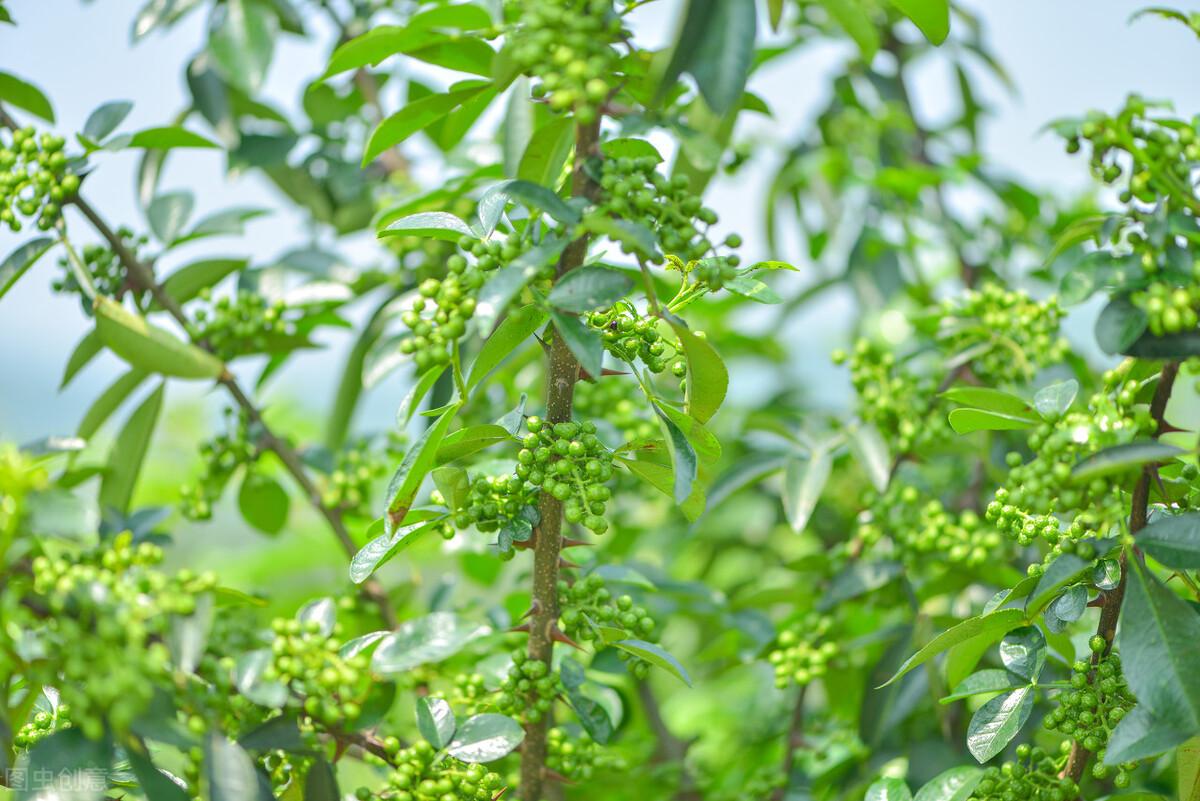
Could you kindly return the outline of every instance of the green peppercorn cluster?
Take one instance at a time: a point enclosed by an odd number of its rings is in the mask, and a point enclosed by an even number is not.
[[[23,229],[22,217],[36,221],[37,228],[44,231],[51,229],[60,217],[63,202],[73,196],[79,189],[81,179],[68,169],[68,159],[64,151],[65,139],[46,133],[39,134],[32,126],[12,131],[7,144],[0,133],[0,224],[6,224],[12,232],[19,232]]]
[[[80,252],[80,258],[98,294],[110,297],[120,297],[125,288],[125,272],[116,253],[108,245],[94,244],[84,245]],[[58,265],[64,272],[50,284],[53,291],[60,293],[78,293],[81,289],[67,258],[61,258]],[[140,250],[147,245],[150,239],[144,235],[138,236],[129,228],[122,226],[116,232],[126,248],[140,260]]]
[[[863,421],[874,424],[885,438],[894,443],[898,454],[911,453],[948,438],[953,433],[943,415],[930,414],[937,392],[938,378],[919,374],[898,363],[894,353],[866,338],[860,338],[850,353],[839,349],[834,351],[832,357],[835,364],[849,363],[852,384],[860,400],[858,412]]]
[[[322,501],[326,507],[339,509],[347,513],[356,514],[365,513],[369,510],[375,485],[387,474],[388,464],[379,452],[371,448],[369,443],[363,441],[344,449],[338,454],[335,468],[322,480]]]
[[[1042,720],[1045,728],[1063,733],[1097,756],[1093,772],[1096,778],[1107,778],[1109,768],[1103,764],[1104,752],[1113,729],[1128,713],[1136,703],[1123,676],[1119,657],[1114,653],[1104,656],[1094,665],[1089,661],[1079,660],[1074,663],[1071,679],[1072,690],[1061,692],[1058,698],[1059,705]],[[1119,788],[1129,785],[1129,773],[1137,763],[1125,763],[1119,766],[1114,781]],[[1094,636],[1089,644],[1094,653],[1100,654],[1108,647],[1104,637]]]
[[[134,544],[128,531],[115,537],[108,546],[84,552],[73,558],[38,556],[32,562],[32,590],[51,615],[26,626],[42,644],[46,656],[30,665],[31,683],[58,688],[61,703],[70,708],[71,721],[89,737],[99,738],[106,724],[119,731],[126,730],[150,702],[154,687],[169,683],[172,668],[170,655],[164,641],[173,616],[190,616],[195,610],[198,596],[211,590],[216,584],[213,574],[197,575],[185,569],[172,576],[154,569],[162,560],[162,550],[149,542]]]
[[[480,764],[468,764],[451,757],[440,758],[433,746],[422,740],[405,749],[399,749],[399,743],[392,738],[388,748],[394,768],[388,775],[385,788],[377,793],[366,787],[360,787],[355,794],[359,801],[483,801],[499,798],[505,788],[503,778]]]
[[[220,497],[232,476],[240,467],[253,465],[262,453],[254,443],[257,438],[255,428],[244,411],[236,414],[232,408],[226,408],[224,413],[227,431],[200,445],[200,455],[203,461],[203,472],[197,483],[186,485],[181,488],[180,508],[183,515],[190,520],[211,520],[213,506]]]
[[[328,726],[339,726],[351,723],[361,715],[362,705],[371,689],[371,678],[367,670],[369,660],[363,653],[347,658],[341,657],[336,636],[340,631],[336,625],[331,633],[325,633],[318,621],[279,618],[272,622],[273,641],[271,645],[272,662],[263,672],[264,681],[279,681],[301,702],[304,713],[315,722]]]
[[[999,284],[987,282],[979,290],[968,289],[961,296],[943,302],[941,310],[943,314],[939,338],[951,353],[979,352],[971,358],[972,372],[986,384],[1023,383],[1032,379],[1040,367],[1061,362],[1069,347],[1067,341],[1058,334],[1064,312],[1055,297],[1040,302],[1032,299],[1023,291],[1007,289]]]
[[[1197,311],[1200,306],[1200,260],[1193,265],[1192,282],[1182,286],[1172,282],[1158,281],[1151,283],[1144,289],[1130,294],[1130,301],[1146,312],[1148,329],[1156,336],[1174,334],[1193,329],[1200,323],[1200,315]]]
[[[840,654],[839,644],[832,640],[822,640],[828,634],[833,622],[831,618],[813,613],[808,615],[796,626],[785,629],[778,634],[773,648],[767,652],[767,660],[774,667],[776,687],[783,689],[791,685],[803,686],[827,674],[828,664]]]
[[[601,209],[621,219],[642,225],[655,233],[664,253],[675,256],[686,263],[716,255],[715,243],[708,238],[708,229],[719,220],[715,211],[703,205],[700,196],[691,191],[689,181],[685,176],[668,177],[657,170],[658,158],[648,156],[637,158],[624,157],[604,160],[600,165],[599,182],[604,194],[600,201]],[[721,256],[721,265],[736,268],[741,259],[735,254]],[[741,237],[733,233],[723,241],[731,249],[741,244]]]
[[[914,486],[893,482],[884,493],[868,493],[868,506],[858,517],[857,537],[868,547],[875,545],[885,536],[890,539],[901,558],[909,564],[918,564],[931,554],[949,563],[979,566],[998,556],[1003,550],[1005,540],[1001,533],[981,519],[975,511],[968,509],[958,514],[948,511],[940,500],[933,498],[922,499],[921,492]]]
[[[1090,559],[1090,544],[1083,541],[1105,534],[1128,513],[1118,485],[1103,477],[1081,484],[1072,480],[1072,469],[1080,460],[1102,449],[1130,442],[1153,428],[1147,408],[1134,406],[1138,384],[1131,380],[1122,380],[1117,372],[1105,374],[1111,388],[1093,395],[1085,411],[1069,411],[1052,423],[1043,423],[1030,434],[1026,443],[1035,456],[1025,463],[1017,452],[1008,454],[1009,475],[985,511],[987,519],[1021,545],[1029,545],[1042,538],[1051,546],[1046,560],[1068,551]]]
[[[598,627],[617,628],[624,632],[622,639],[652,640],[657,624],[645,608],[636,604],[630,595],[621,595],[614,598],[599,575],[592,574],[571,584],[563,579],[558,582],[557,590],[560,613],[560,626],[566,635],[579,642],[588,642],[601,639]],[[649,665],[640,660],[634,660],[629,667],[636,677],[643,678],[647,673]]]
[[[626,442],[651,439],[661,435],[657,424],[648,417],[644,404],[635,403],[635,393],[640,394],[634,382],[620,380],[610,377],[604,380],[581,381],[575,386],[574,410],[580,417],[607,422],[612,425]]]
[[[456,527],[463,529],[473,525],[481,532],[495,532],[519,516],[526,507],[536,505],[538,492],[534,485],[518,474],[504,476],[478,476],[471,482],[467,501],[454,517]]]
[[[193,340],[206,343],[210,350],[221,360],[230,361],[240,356],[268,351],[274,341],[297,336],[296,322],[288,317],[288,308],[282,300],[269,302],[259,293],[242,289],[232,296],[223,296],[212,301],[211,291],[206,289],[199,296],[200,300],[209,304],[195,309],[188,331]]]
[[[990,767],[985,769],[983,777],[970,796],[973,801],[1070,801],[1078,796],[1079,788],[1070,777],[1060,777],[1061,761],[1049,755],[1043,749],[1024,744],[1016,747],[1016,761],[1005,761],[1000,767]]]
[[[559,775],[572,782],[586,781],[592,778],[597,770],[624,770],[624,760],[616,756],[608,754],[584,732],[575,737],[563,727],[553,727],[547,731],[547,747],[546,766]]]
[[[534,0],[514,5],[518,22],[510,31],[513,58],[521,71],[538,79],[533,89],[533,96],[547,99],[549,106],[556,111],[573,110],[577,119],[584,123],[595,121],[599,108],[608,96],[619,65],[619,55],[613,45],[623,34],[621,18],[612,11],[612,0]]]
[[[609,527],[604,515],[612,491],[604,484],[613,477],[612,454],[597,437],[595,424],[570,421],[551,424],[531,415],[526,422],[529,434],[524,437],[517,459],[516,476],[564,503],[564,517],[569,523],[582,525],[595,534],[603,534]]]
[[[586,321],[590,327],[600,332],[606,350],[619,360],[632,364],[639,358],[652,373],[662,373],[669,365],[676,377],[682,377],[686,371],[686,364],[679,356],[681,349],[677,340],[663,336],[657,329],[658,318],[641,315],[633,305],[626,301],[620,301],[607,310],[593,312],[587,316]]]
[[[1149,205],[1165,199],[1169,208],[1187,205],[1186,199],[1195,198],[1191,176],[1194,165],[1200,158],[1200,137],[1197,130],[1198,121],[1173,118],[1135,94],[1131,95],[1115,117],[1093,111],[1083,122],[1063,124],[1060,128],[1066,139],[1068,153],[1078,152],[1086,140],[1090,148],[1090,163],[1093,172],[1099,180],[1111,185],[1123,183],[1120,199],[1125,203],[1136,200]]]
[[[38,742],[56,732],[71,727],[70,708],[67,704],[60,704],[51,711],[37,711],[29,722],[21,726],[13,738],[13,746],[17,749],[22,750],[30,748]]]
[[[446,700],[456,709],[460,709],[469,716],[482,712],[489,703],[489,693],[484,675],[477,673],[460,673],[455,675],[452,681],[452,690]]]
[[[512,652],[513,663],[499,689],[495,703],[499,712],[527,723],[535,723],[543,719],[550,711],[556,698],[562,693],[563,687],[560,676],[543,661],[530,658],[525,650],[518,649]]]

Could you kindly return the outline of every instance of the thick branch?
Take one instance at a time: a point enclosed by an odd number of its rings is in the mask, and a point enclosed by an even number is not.
[[[1119,558],[1120,578],[1115,588],[1103,594],[1096,634],[1105,638],[1106,646],[1102,652],[1092,654],[1092,665],[1097,664],[1112,648],[1127,582],[1127,558],[1123,551]],[[1134,536],[1147,525],[1150,488],[1157,469],[1154,465],[1145,465],[1142,470],[1132,495],[1129,525],[1130,533]],[[1162,369],[1150,409],[1158,434],[1168,430],[1164,415],[1179,368],[1179,363],[1172,362],[1165,365]],[[1075,740],[1062,774],[1078,782],[1084,774],[1090,753],[1079,742]]]
[[[784,743],[785,751],[782,768],[784,776],[784,782],[772,795],[772,801],[782,801],[787,795],[788,787],[795,764],[796,752],[805,745],[804,731],[805,719],[805,701],[807,685],[801,685],[795,703]]]
[[[550,664],[554,645],[553,632],[558,618],[557,589],[560,553],[562,546],[562,503],[544,491],[539,498],[540,523],[534,555],[533,600],[534,611],[530,618],[528,652],[531,658]],[[579,377],[579,364],[561,336],[555,334],[548,354],[546,421],[551,424],[569,421],[572,416],[574,386]],[[546,735],[549,724],[548,716],[543,716],[538,722],[525,724],[526,736],[522,750],[520,794],[523,801],[541,801],[547,749]],[[586,159],[596,151],[599,139],[599,120],[591,124],[577,126],[572,186],[573,195],[594,198],[597,188],[584,169]],[[556,268],[559,277],[582,265],[587,253],[588,239],[585,234],[571,242],[564,251]]]

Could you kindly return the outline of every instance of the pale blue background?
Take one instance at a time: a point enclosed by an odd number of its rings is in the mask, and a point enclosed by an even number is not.
[[[1200,111],[1200,85],[1196,80],[1200,44],[1185,27],[1152,19],[1126,24],[1139,2],[1085,0],[973,0],[966,4],[982,18],[994,47],[1020,89],[1015,98],[987,79],[982,93],[997,112],[986,128],[985,148],[997,164],[1043,186],[1069,194],[1089,185],[1084,163],[1067,157],[1054,137],[1038,134],[1046,120],[1095,108],[1113,109],[1130,90],[1173,101],[1181,112]],[[12,71],[40,85],[54,101],[62,134],[78,131],[92,108],[111,98],[136,102],[128,127],[165,123],[184,104],[183,65],[202,40],[204,15],[193,15],[167,35],[155,34],[135,47],[128,44],[131,19],[144,0],[101,0],[84,6],[76,0],[13,0],[8,4],[20,27],[0,26],[0,70]],[[23,441],[49,434],[68,433],[93,397],[121,368],[111,356],[99,361],[62,394],[56,392],[65,357],[88,326],[73,299],[52,295],[47,286],[57,268],[47,259],[0,302],[0,438]],[[786,142],[795,139],[827,87],[821,74],[844,53],[830,46],[810,49],[756,76],[751,88],[768,99],[777,113],[774,123],[753,122],[756,133],[767,141]],[[226,178],[220,153],[193,151],[172,160],[162,187],[195,190],[199,215],[230,205],[257,205],[286,210],[270,187],[257,179]],[[831,400],[844,390],[844,377],[827,369],[827,353],[841,337],[849,307],[835,296],[808,318],[791,325],[799,356],[792,372],[818,378],[814,393]],[[727,225],[746,234],[748,255],[801,259],[794,253],[766,254],[761,244],[761,200],[773,159],[769,154],[751,172],[716,186],[709,197]],[[219,241],[166,259],[167,268],[207,253],[247,254],[264,261],[308,239],[298,216],[283,211],[251,225],[246,239]],[[134,154],[110,154],[88,182],[87,195],[111,221],[143,227],[133,196]],[[321,409],[331,394],[345,337],[331,336],[328,351],[305,357],[285,374],[274,391]],[[283,37],[265,92],[286,110],[295,110],[305,82],[321,71],[323,50]],[[956,99],[950,74],[933,60],[921,72],[914,92],[922,114],[932,122],[951,110]],[[366,414],[370,423],[385,424],[404,393],[399,378],[372,393]],[[639,32],[651,40],[666,41],[673,27],[674,2],[639,14]],[[744,394],[764,387],[771,377],[750,373],[751,381],[734,382]],[[366,264],[373,253],[368,240],[352,247],[355,257]],[[19,240],[0,233],[0,253],[8,253]],[[175,399],[200,391],[172,387]],[[85,226],[77,223],[74,236],[86,240]]]

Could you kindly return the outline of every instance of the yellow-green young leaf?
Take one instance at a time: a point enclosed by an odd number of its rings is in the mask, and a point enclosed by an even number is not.
[[[879,34],[871,15],[861,0],[823,0],[823,4],[828,12],[855,42],[861,52],[864,62],[870,63],[879,47]]]
[[[941,393],[941,397],[963,406],[1018,417],[1024,417],[1036,423],[1037,419],[1027,402],[1015,395],[988,387],[962,386],[954,386]]]
[[[1179,801],[1200,801],[1200,736],[1192,738],[1179,746],[1176,751],[1176,760],[1178,776],[1178,795]]]
[[[891,0],[892,4],[911,20],[932,44],[939,45],[947,38],[950,26],[949,0]]]
[[[687,380],[685,397],[687,412],[701,423],[707,423],[723,403],[728,387],[728,372],[719,354],[707,340],[694,333],[681,323],[671,322],[672,326],[682,345],[687,365]]]
[[[982,430],[1017,430],[1029,428],[1037,424],[1035,419],[1003,413],[971,408],[959,408],[951,411],[948,416],[951,427],[956,433],[962,435]]]
[[[104,345],[132,366],[157,374],[186,379],[216,379],[224,370],[223,364],[209,353],[181,340],[169,331],[155,326],[142,317],[126,309],[118,302],[106,297],[97,297],[94,304],[97,334]]]
[[[99,493],[99,500],[102,507],[115,509],[122,513],[127,512],[142,464],[161,409],[165,384],[161,385],[132,413],[117,437],[109,454]]]
[[[898,671],[881,686],[888,686],[911,670],[951,647],[978,637],[1006,632],[1025,623],[1024,611],[1017,609],[1002,609],[991,613],[978,616],[964,621],[939,635],[904,662]]]
[[[144,129],[132,135],[127,147],[161,150],[166,150],[180,148],[220,148],[218,144],[198,134],[178,126],[165,126]]]

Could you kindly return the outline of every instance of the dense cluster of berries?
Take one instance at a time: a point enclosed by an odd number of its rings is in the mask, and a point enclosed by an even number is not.
[[[1016,760],[1003,763],[1000,767],[990,767],[985,769],[983,777],[970,796],[971,801],[1069,801],[1077,797],[1079,788],[1071,778],[1058,776],[1062,765],[1042,749],[1025,744],[1016,747]]]
[[[17,749],[22,750],[30,748],[38,742],[56,732],[71,726],[70,709],[67,704],[60,704],[50,711],[44,710],[36,712],[31,720],[22,726],[13,737],[13,746]]]
[[[670,178],[657,171],[658,160],[650,155],[646,157],[606,159],[600,165],[599,183],[604,193],[600,203],[604,210],[624,220],[640,224],[656,233],[664,253],[676,256],[684,262],[697,261],[715,253],[715,245],[705,233],[718,219],[716,212],[703,205],[700,197],[691,191],[688,179],[682,175]],[[722,257],[723,263],[736,268],[741,260],[736,254]],[[741,238],[733,233],[723,243],[730,248],[741,244]]]
[[[519,649],[512,652],[513,663],[499,689],[496,701],[497,711],[525,722],[535,723],[543,719],[553,706],[555,700],[564,689],[559,675],[551,670],[545,662],[530,658],[524,650]]]
[[[387,474],[388,466],[386,461],[365,442],[361,442],[340,452],[333,470],[324,478],[321,491],[323,504],[329,508],[335,508],[347,513],[366,513],[370,506],[375,484]]]
[[[940,559],[951,563],[978,566],[995,557],[1006,542],[998,531],[981,520],[978,514],[969,509],[957,514],[949,512],[937,498],[922,499],[920,491],[914,486],[893,482],[885,493],[868,495],[868,507],[858,517],[857,538],[867,547],[873,546],[886,536],[890,538],[901,558],[910,563],[918,563],[929,554],[937,554]]]
[[[1102,657],[1094,667],[1089,661],[1079,660],[1074,663],[1071,681],[1072,689],[1059,694],[1059,705],[1042,720],[1045,728],[1065,734],[1089,751],[1098,755],[1094,771],[1097,778],[1105,778],[1108,770],[1103,764],[1104,752],[1113,729],[1136,704],[1122,673],[1119,658],[1115,653]],[[1137,763],[1127,763],[1119,766],[1116,776],[1118,787],[1128,786],[1128,774]],[[1102,653],[1108,645],[1102,636],[1094,636],[1089,644],[1094,653]]]
[[[434,366],[447,364],[451,357],[452,345],[466,333],[468,323],[475,313],[477,295],[488,274],[521,253],[519,238],[514,235],[504,242],[496,241],[484,242],[465,237],[458,243],[461,249],[472,253],[476,258],[475,268],[470,267],[464,254],[456,253],[445,259],[446,273],[443,278],[428,277],[419,284],[417,297],[413,299],[411,306],[402,316],[402,321],[412,334],[400,342],[400,352],[413,356],[418,369],[422,371]]]
[[[1157,281],[1150,284],[1144,289],[1131,294],[1130,301],[1146,312],[1148,329],[1155,335],[1173,334],[1193,329],[1200,323],[1200,315],[1196,312],[1200,305],[1200,283],[1191,283],[1185,286]],[[1193,266],[1192,278],[1195,282],[1200,282],[1200,261]]]
[[[713,292],[718,291],[738,275],[737,262],[737,257],[714,257],[702,259],[693,263],[689,272],[690,276]],[[725,242],[732,247],[737,247],[741,241],[740,235],[731,235]]]
[[[488,703],[488,697],[489,693],[485,677],[478,673],[458,673],[453,680],[453,689],[446,700],[457,710],[461,710],[469,716],[481,712]]]
[[[680,349],[677,341],[663,337],[657,329],[657,318],[639,315],[636,308],[630,302],[620,301],[611,308],[589,314],[586,319],[589,326],[600,332],[605,348],[617,359],[631,364],[639,358],[652,373],[660,373],[670,365],[675,376],[682,377],[686,371],[686,363],[679,357]]]
[[[1064,312],[1055,297],[1042,302],[1033,300],[1023,291],[1008,289],[990,281],[977,290],[969,289],[959,296],[943,302],[939,337],[950,353],[971,353],[970,363],[974,374],[989,386],[1013,382],[1022,383],[1031,380],[1041,366],[1060,362],[1068,350],[1068,342],[1058,334]]]
[[[599,575],[592,574],[571,584],[561,579],[557,584],[560,623],[565,634],[577,641],[588,642],[599,638],[598,626],[617,628],[625,631],[624,638],[650,639],[656,628],[655,622],[644,607],[636,604],[630,595],[621,595],[614,599]],[[635,669],[635,676],[644,673],[636,661],[631,667]]]
[[[363,653],[347,658],[340,656],[336,625],[331,633],[324,631],[320,622],[280,618],[273,621],[272,663],[263,671],[263,680],[282,683],[293,696],[301,700],[304,712],[309,717],[326,725],[339,725],[344,722],[352,722],[361,715],[363,702],[371,689],[371,677],[367,671],[368,659]]]
[[[243,465],[252,465],[258,458],[261,452],[255,443],[258,439],[256,427],[244,412],[238,412],[236,422],[234,409],[226,408],[224,412],[227,431],[202,444],[199,449],[204,468],[202,476],[197,483],[183,486],[181,490],[180,508],[183,515],[190,520],[207,520],[212,518],[213,506],[220,497],[233,474]]]
[[[204,342],[217,358],[228,361],[241,356],[269,351],[276,341],[297,337],[297,328],[294,320],[288,318],[288,306],[281,300],[270,302],[259,293],[242,289],[232,296],[223,296],[212,301],[211,290],[206,289],[197,297],[210,305],[195,308],[192,321],[188,326],[188,333],[194,341]]]
[[[98,294],[110,297],[120,297],[125,287],[125,273],[116,253],[108,245],[88,244],[81,249],[80,256]],[[62,275],[54,280],[51,285],[53,291],[60,293],[76,293],[80,291],[80,286],[72,270],[68,259],[64,257],[58,261],[63,271]],[[124,244],[138,259],[140,250],[148,244],[149,240],[145,235],[138,236],[128,228],[123,226],[116,232]]]
[[[1068,412],[1053,423],[1043,423],[1026,440],[1035,458],[1023,464],[1020,453],[1009,453],[1010,473],[985,511],[987,519],[1021,545],[1029,545],[1041,538],[1051,546],[1047,560],[1064,552],[1074,552],[1086,558],[1091,545],[1083,540],[1107,534],[1109,528],[1128,513],[1119,486],[1106,478],[1098,478],[1086,483],[1074,483],[1071,476],[1072,469],[1080,460],[1102,449],[1130,442],[1153,426],[1147,409],[1133,409],[1137,386],[1133,380],[1121,382],[1117,376],[1115,390],[1100,392],[1093,396],[1086,411]]]
[[[1068,153],[1078,152],[1085,140],[1091,147],[1090,161],[1093,172],[1099,180],[1112,185],[1127,178],[1121,193],[1122,202],[1128,203],[1135,199],[1145,204],[1153,204],[1166,197],[1168,206],[1179,205],[1171,202],[1172,196],[1195,197],[1191,176],[1194,164],[1200,160],[1200,137],[1197,130],[1197,121],[1173,118],[1157,112],[1151,117],[1151,105],[1137,95],[1131,95],[1116,117],[1094,112],[1083,122],[1063,124],[1060,129],[1066,136]]]
[[[574,408],[577,415],[584,418],[601,421],[611,425],[625,442],[650,439],[660,435],[658,427],[645,410],[645,404],[635,403],[635,393],[641,397],[634,381],[619,380],[613,377],[606,380],[581,381],[575,386]]]
[[[585,733],[581,733],[579,737],[572,737],[565,728],[555,727],[547,731],[547,747],[546,766],[552,771],[572,782],[586,781],[592,777],[597,769],[606,770],[617,770],[625,768],[622,759],[608,754]]]
[[[603,534],[609,527],[604,515],[612,491],[604,484],[613,477],[612,454],[597,437],[595,424],[588,422],[582,424],[572,421],[549,424],[534,415],[525,422],[530,433],[522,441],[523,448],[518,452],[516,472],[518,478],[538,487],[564,504],[564,517],[569,523],[582,525],[595,534]]]
[[[860,400],[859,414],[865,422],[872,423],[893,444],[898,454],[911,453],[928,445],[945,439],[952,434],[944,415],[929,414],[935,401],[938,381],[931,376],[918,374],[897,363],[895,354],[880,345],[861,337],[849,354],[842,350],[835,350],[832,357],[835,364],[848,363],[851,373],[851,382]]]
[[[496,532],[521,514],[526,507],[536,505],[538,490],[528,481],[519,475],[499,476],[479,476],[471,482],[468,499],[461,510],[455,515],[455,525],[461,529],[472,525],[482,532]]]
[[[619,55],[613,45],[623,34],[621,18],[613,12],[611,0],[535,0],[517,5],[518,23],[510,33],[513,57],[521,71],[540,79],[533,89],[534,96],[547,98],[550,107],[557,111],[574,110],[577,119],[585,123],[595,120],[599,109],[610,92],[610,83],[617,69]]]
[[[366,787],[360,787],[355,794],[358,801],[463,801],[491,801],[501,796],[505,782],[500,775],[479,764],[468,764],[451,757],[440,758],[433,746],[422,740],[408,748],[400,749],[399,743],[393,740],[389,745],[395,745],[391,759],[395,767],[388,775],[386,787],[377,793]]]
[[[0,224],[6,224],[12,232],[20,232],[24,228],[20,218],[35,219],[38,229],[45,231],[53,227],[61,215],[62,204],[79,190],[80,178],[68,169],[68,159],[64,151],[65,139],[46,133],[39,135],[32,126],[12,131],[10,140],[7,144],[0,138]]]
[[[164,558],[161,549],[150,543],[133,544],[131,535],[126,531],[106,546],[71,559],[37,556],[33,561],[33,589],[52,615],[34,625],[46,657],[31,664],[30,682],[59,689],[61,703],[71,709],[71,721],[90,738],[100,737],[106,724],[124,731],[149,703],[155,688],[170,682],[171,658],[164,640],[174,616],[190,616],[195,610],[198,596],[211,590],[217,582],[212,574],[197,575],[185,569],[172,576],[154,569]]]
[[[792,684],[804,686],[826,674],[830,661],[837,657],[840,651],[838,644],[832,640],[821,641],[832,626],[832,618],[813,613],[809,615],[798,625],[781,631],[775,640],[775,646],[767,654],[767,661],[774,666],[776,687],[783,689]]]

